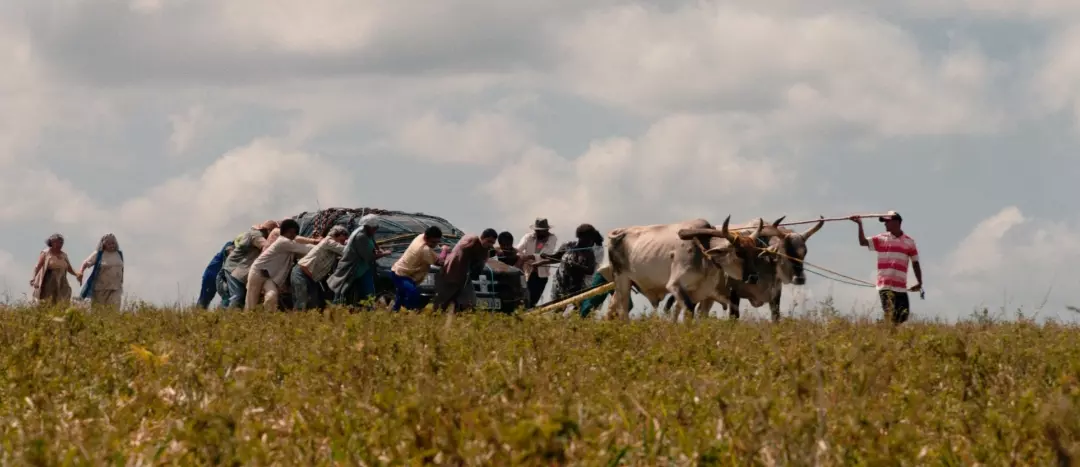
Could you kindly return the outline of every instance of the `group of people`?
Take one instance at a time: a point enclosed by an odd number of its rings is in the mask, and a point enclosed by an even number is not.
[[[375,297],[375,261],[391,253],[378,247],[374,240],[378,227],[377,222],[363,223],[351,233],[341,225],[331,227],[325,237],[308,238],[299,235],[300,227],[295,219],[279,221],[271,220],[253,226],[235,239],[224,244],[204,272],[198,306],[208,308],[215,295],[221,296],[222,307],[250,309],[260,304],[270,310],[280,309],[279,297],[285,289],[291,290],[293,308],[300,310],[322,308],[328,303],[359,307]],[[590,224],[582,224],[576,231],[576,239],[556,247],[557,239],[546,219],[539,218],[516,246],[512,234],[487,228],[478,235],[465,235],[451,248],[442,244],[443,232],[435,225],[416,235],[390,269],[390,278],[396,291],[392,310],[420,308],[420,287],[433,265],[440,267],[435,279],[432,304],[437,311],[453,305],[460,310],[475,308],[476,299],[471,277],[491,258],[522,269],[527,275],[528,307],[534,306],[544,291],[552,268],[556,268],[552,295],[554,299],[567,297],[585,288],[586,280],[594,274],[602,254],[603,236]]]
[[[341,225],[331,227],[325,237],[300,237],[300,224],[292,218],[281,221],[270,220],[260,223],[223,245],[204,272],[198,305],[207,309],[216,294],[221,297],[223,307],[250,309],[260,304],[271,310],[279,309],[279,295],[289,288],[295,310],[323,308],[328,302],[355,307],[375,297],[375,261],[391,253],[375,244],[378,222],[365,222],[351,232]],[[603,258],[603,236],[590,223],[577,226],[574,239],[557,246],[558,240],[546,218],[538,218],[516,245],[512,233],[486,229],[479,235],[464,235],[452,249],[442,244],[443,232],[435,225],[414,237],[389,272],[395,291],[392,310],[419,308],[419,287],[434,264],[441,267],[435,278],[434,309],[443,310],[453,304],[459,309],[474,308],[476,299],[470,276],[491,258],[520,269],[526,274],[527,308],[535,307],[553,274],[552,301],[560,300],[609,281],[597,269]],[[81,287],[80,298],[89,300],[92,306],[120,307],[123,293],[124,257],[114,234],[102,236],[96,249],[75,269],[64,249],[64,237],[57,232],[46,239],[30,280],[34,298],[45,303],[68,303],[74,294],[66,276],[73,274]],[[922,276],[916,244],[901,228],[902,217],[896,212],[880,219],[887,231],[867,239],[858,216],[850,218],[858,224],[858,244],[878,254],[877,287],[883,310],[896,324],[906,321],[911,311],[907,291],[921,292]],[[579,310],[583,318],[601,305],[609,293],[585,300]],[[908,262],[913,266],[917,284],[909,289],[906,284]],[[84,273],[93,270],[84,283]]]
[[[48,237],[45,241],[46,248],[40,252],[30,282],[33,291],[32,297],[40,302],[52,304],[70,303],[73,293],[67,275],[74,275],[81,287],[80,298],[89,300],[92,306],[108,306],[120,308],[123,293],[124,259],[116,237],[110,233],[101,238],[95,251],[89,255],[76,272],[63,248],[65,240],[61,234],[57,233]],[[85,283],[83,279],[87,269],[93,269]]]

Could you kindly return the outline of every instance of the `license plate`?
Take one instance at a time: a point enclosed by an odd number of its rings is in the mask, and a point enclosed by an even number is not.
[[[501,299],[497,298],[477,298],[477,308],[497,310],[501,309]]]

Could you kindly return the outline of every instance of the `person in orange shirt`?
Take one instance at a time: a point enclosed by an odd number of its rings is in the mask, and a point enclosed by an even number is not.
[[[391,268],[390,276],[395,288],[395,299],[392,306],[392,311],[399,311],[402,306],[409,310],[419,309],[419,292],[417,285],[422,282],[428,274],[432,265],[442,264],[450,250],[444,244],[438,256],[433,250],[442,238],[442,230],[436,226],[431,226],[422,234],[416,236],[402,255]]]

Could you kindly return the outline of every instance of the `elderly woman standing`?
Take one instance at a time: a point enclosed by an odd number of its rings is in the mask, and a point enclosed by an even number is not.
[[[102,237],[95,252],[90,255],[82,264],[79,272],[80,278],[87,268],[93,267],[93,271],[83,286],[80,296],[83,299],[90,298],[92,306],[106,306],[120,309],[124,271],[124,259],[116,238],[113,234],[109,233]]]
[[[31,280],[30,285],[34,288],[33,297],[41,302],[58,303],[67,303],[71,301],[72,290],[66,277],[68,273],[75,275],[80,285],[82,281],[82,274],[74,271],[69,261],[68,256],[63,250],[64,238],[61,234],[57,233],[51,236],[45,241],[47,248],[41,252]]]

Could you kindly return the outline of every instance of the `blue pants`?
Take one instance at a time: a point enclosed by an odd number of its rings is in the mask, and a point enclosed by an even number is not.
[[[230,294],[228,290],[226,274],[223,269],[219,269],[216,273],[209,275],[205,271],[202,280],[200,294],[197,302],[198,306],[204,309],[208,309],[216,294],[221,297],[221,306],[227,309],[230,299]]]
[[[218,274],[207,271],[203,275],[201,285],[200,294],[197,302],[198,306],[204,309],[207,309],[214,298],[217,291],[217,283]]]
[[[398,311],[403,306],[408,310],[415,310],[419,308],[420,295],[418,287],[414,280],[408,277],[400,276],[390,270],[390,276],[396,291],[392,311]]]
[[[226,273],[226,279],[230,295],[229,304],[229,308],[243,308],[246,300],[246,283],[242,282],[234,277],[230,273]]]
[[[299,265],[295,265],[290,274],[290,281],[292,289],[293,302],[294,308],[298,310],[315,309],[321,309],[324,305],[323,295],[319,284],[306,274],[302,270]]]

